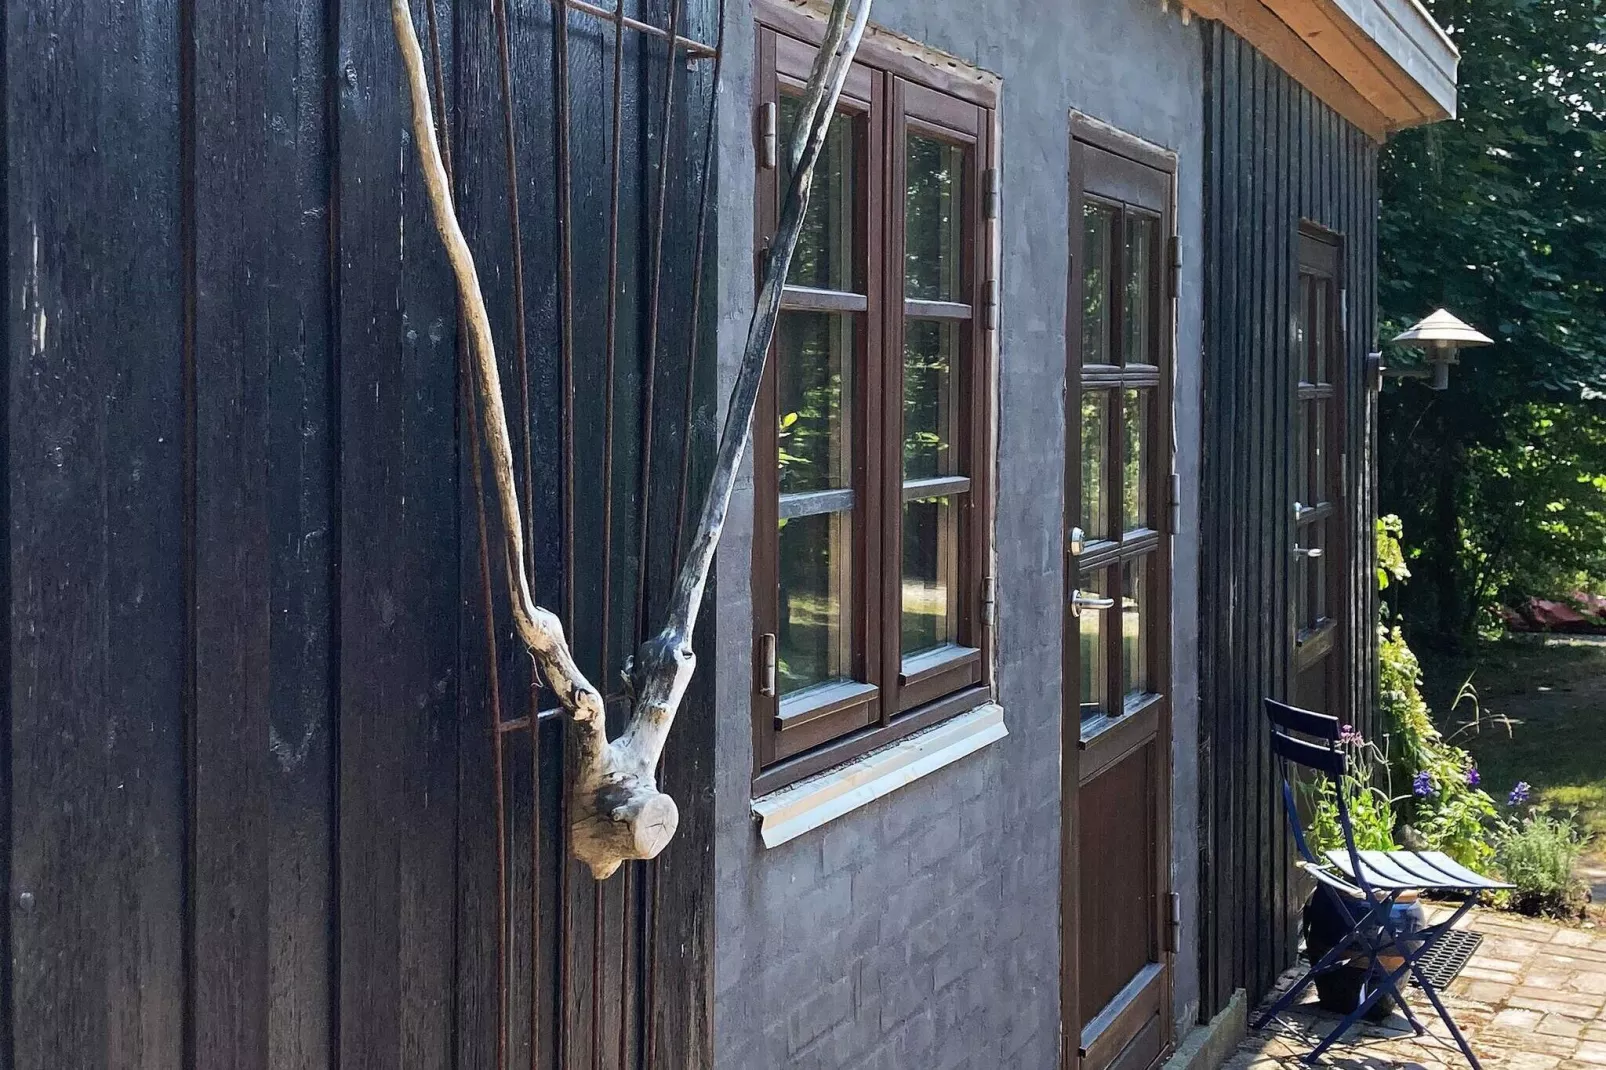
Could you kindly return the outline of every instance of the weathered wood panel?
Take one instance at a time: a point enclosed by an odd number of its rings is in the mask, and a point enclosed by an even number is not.
[[[1249,45],[1218,24],[1206,26],[1204,419],[1201,533],[1201,882],[1202,894],[1201,973],[1206,1014],[1220,1009],[1238,986],[1260,995],[1296,952],[1298,891],[1259,699],[1286,696],[1292,683],[1291,595],[1294,393],[1290,327],[1297,276],[1296,243],[1301,222],[1315,223],[1342,236],[1345,312],[1344,381],[1347,398],[1345,501],[1354,519],[1344,627],[1352,642],[1344,655],[1351,679],[1347,709],[1333,710],[1351,723],[1367,727],[1375,683],[1375,589],[1370,527],[1374,497],[1370,473],[1371,399],[1364,387],[1365,355],[1373,344],[1377,146]]]
[[[489,628],[455,293],[423,194],[387,0],[239,5],[54,1],[7,8],[5,74],[5,375],[0,382],[0,674],[0,887],[0,1067],[472,1069],[527,1066],[703,1067],[710,1059],[713,726],[706,663],[666,752],[664,781],[681,806],[681,831],[666,856],[600,888],[567,861],[562,830],[563,718],[505,733],[506,837],[496,841],[492,671],[505,721],[536,713],[538,696],[507,619],[495,510],[489,511]],[[715,406],[711,316],[694,321],[692,299],[712,70],[652,37],[581,12],[569,14],[573,263],[560,256],[553,6],[436,0],[413,0],[422,39],[438,39],[456,191],[494,319],[522,480],[527,446],[532,563],[539,598],[559,610],[572,588],[579,660],[607,688],[672,579],[687,379],[696,376],[692,499],[706,480]],[[609,388],[616,408],[611,524],[598,494]],[[715,40],[714,0],[690,0],[678,14],[682,34]],[[618,300],[610,302],[610,176],[620,174]],[[565,327],[573,337],[573,407],[563,404]],[[604,362],[610,304],[620,341],[611,385]],[[664,25],[669,3],[628,3],[631,16]],[[498,964],[500,881],[508,908],[506,970]],[[619,141],[608,122],[615,71],[624,97]],[[649,362],[656,382],[653,420],[641,412]],[[563,428],[575,428],[575,471],[563,467]],[[518,169],[519,226],[509,212],[509,166]]]
[[[187,388],[181,173],[179,14],[176,5],[8,4],[5,14],[6,399],[7,708],[10,857],[7,897],[12,1048],[0,1060],[21,1069],[67,1066],[174,1067],[185,1060],[186,730],[193,692],[189,672]]]

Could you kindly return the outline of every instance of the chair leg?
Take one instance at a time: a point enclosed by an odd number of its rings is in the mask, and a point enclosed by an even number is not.
[[[1252,1027],[1255,1031],[1262,1029],[1297,1000],[1314,981],[1319,973],[1334,963],[1343,953],[1349,940],[1347,935],[1345,940],[1334,945],[1311,969],[1256,1020]]]

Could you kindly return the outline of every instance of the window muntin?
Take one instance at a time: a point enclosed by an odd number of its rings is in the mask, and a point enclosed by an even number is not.
[[[756,472],[755,619],[755,651],[755,790],[765,790],[908,731],[986,699],[981,573],[986,525],[977,454],[985,447],[987,352],[980,314],[987,266],[980,192],[990,152],[989,110],[860,62],[853,68],[819,168],[802,238],[789,274],[755,450],[775,459],[773,470]],[[783,34],[760,29],[761,91],[778,104],[778,144],[787,145],[812,50]],[[760,174],[759,240],[773,230],[786,177],[784,162]],[[761,669],[767,651],[773,651],[773,688]]]

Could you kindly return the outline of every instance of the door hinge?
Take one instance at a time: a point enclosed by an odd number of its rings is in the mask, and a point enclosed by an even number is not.
[[[1169,479],[1168,514],[1168,533],[1173,535],[1178,533],[1180,526],[1181,487],[1179,474],[1172,472]]]
[[[762,633],[759,638],[758,690],[761,696],[769,698],[775,697],[777,689],[777,636],[773,633]]]
[[[998,219],[1000,206],[1000,183],[999,172],[997,168],[988,168],[984,174],[984,218],[990,221]]]
[[[1347,496],[1349,492],[1349,455],[1345,452],[1340,454],[1340,479],[1339,492],[1341,496]]]
[[[1180,953],[1182,915],[1181,910],[1181,898],[1179,893],[1172,892],[1168,894],[1169,906],[1169,919],[1167,927],[1167,950],[1173,954]]]
[[[1168,246],[1170,281],[1170,296],[1175,299],[1179,293],[1182,259],[1179,235],[1174,234],[1169,237]]]
[[[778,106],[776,102],[768,102],[761,105],[759,111],[759,141],[760,167],[764,169],[774,169],[778,163],[779,140],[778,135]]]
[[[983,312],[983,329],[990,331],[996,331],[998,327],[999,288],[997,279],[991,279],[986,283],[985,290]]]
[[[982,584],[982,619],[985,627],[991,629],[995,627],[996,617],[996,582],[994,576],[989,575],[984,578]]]
[[[1348,291],[1347,287],[1342,287],[1339,292],[1340,300],[1340,312],[1341,322],[1340,327],[1341,331],[1347,329],[1348,313]]]

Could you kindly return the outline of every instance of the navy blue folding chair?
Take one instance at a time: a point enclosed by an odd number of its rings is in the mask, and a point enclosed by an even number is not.
[[[1482,1070],[1475,1055],[1419,963],[1476,903],[1482,892],[1511,887],[1464,868],[1441,852],[1358,851],[1345,790],[1346,755],[1338,745],[1341,730],[1338,719],[1266,699],[1263,706],[1272,726],[1271,743],[1282,778],[1284,807],[1305,869],[1315,880],[1321,893],[1331,897],[1338,917],[1352,920],[1349,932],[1310,965],[1310,969],[1254,1023],[1258,1030],[1297,1001],[1318,976],[1362,961],[1369,974],[1359,1004],[1303,1059],[1313,1064],[1385,995],[1392,997],[1418,1036],[1427,1032],[1400,994],[1399,983],[1410,972],[1474,1070]],[[1324,860],[1314,856],[1304,838],[1289,772],[1290,763],[1333,779],[1345,847],[1328,851]],[[1406,892],[1432,892],[1463,896],[1461,904],[1448,918],[1408,934],[1402,933],[1392,915],[1397,900]],[[1400,960],[1398,967],[1389,966],[1384,959]]]

